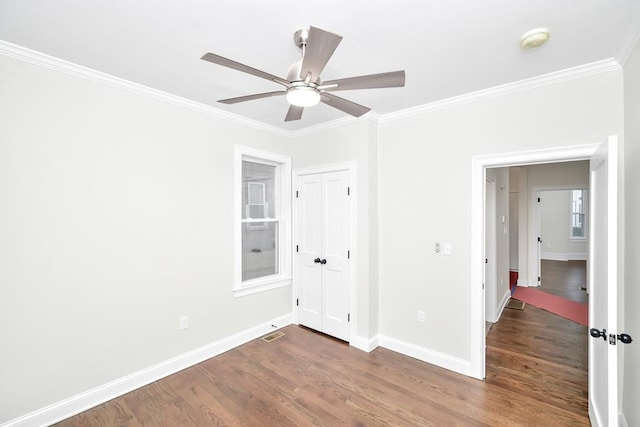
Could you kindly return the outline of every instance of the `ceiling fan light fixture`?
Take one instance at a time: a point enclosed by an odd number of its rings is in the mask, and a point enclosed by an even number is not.
[[[319,90],[313,87],[304,85],[306,86],[293,86],[288,89],[286,94],[286,98],[289,104],[300,107],[309,107],[317,105],[320,101],[321,96]]]

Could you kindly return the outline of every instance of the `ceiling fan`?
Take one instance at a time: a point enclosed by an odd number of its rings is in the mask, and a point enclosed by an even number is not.
[[[218,102],[229,104],[233,104],[258,99],[285,95],[290,105],[285,121],[300,120],[305,107],[313,106],[321,102],[356,117],[360,117],[371,109],[335,95],[329,92],[344,90],[365,89],[395,87],[405,87],[405,71],[388,72],[333,80],[321,82],[320,75],[343,37],[312,26],[308,29],[297,30],[294,35],[294,42],[302,50],[302,59],[290,66],[286,80],[279,77],[212,53],[206,53],[201,59],[275,82],[284,86],[285,90],[250,95],[220,100]]]

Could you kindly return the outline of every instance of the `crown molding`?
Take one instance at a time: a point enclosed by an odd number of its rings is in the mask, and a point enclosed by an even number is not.
[[[619,56],[619,62],[623,67],[626,63],[635,48],[637,44],[640,44],[640,27],[635,32],[630,38],[630,42],[625,44]]]
[[[0,39],[0,54],[9,57],[43,67],[51,70],[80,78],[99,84],[118,89],[123,91],[183,107],[218,118],[256,129],[277,134],[283,136],[290,136],[290,131],[286,130],[219,109],[175,95],[117,77],[23,47]]]
[[[514,82],[461,95],[414,107],[381,116],[379,122],[383,124],[428,113],[484,100],[534,89],[608,72],[622,69],[621,65],[613,58],[612,58],[553,72]]]
[[[387,114],[378,114],[371,111],[360,119],[348,116],[331,121],[297,130],[289,130],[270,125],[178,96],[120,78],[38,52],[0,39],[0,55],[6,56],[117,89],[183,107],[244,126],[290,138],[295,138],[342,127],[354,123],[358,120],[366,119],[379,126],[395,121],[444,109],[555,84],[598,74],[622,69],[621,65],[613,58],[603,60],[538,76],[523,80],[449,98]]]

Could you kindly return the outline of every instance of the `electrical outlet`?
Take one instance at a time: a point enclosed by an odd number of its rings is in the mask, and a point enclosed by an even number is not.
[[[417,314],[417,318],[418,322],[424,323],[425,321],[425,312],[421,310],[418,310]]]
[[[188,317],[186,316],[182,316],[181,318],[180,316],[179,326],[180,330],[183,330],[188,328]]]

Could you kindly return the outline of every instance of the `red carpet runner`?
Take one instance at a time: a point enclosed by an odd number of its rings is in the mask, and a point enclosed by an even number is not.
[[[588,326],[588,305],[583,304],[573,301],[529,287],[516,287],[513,298],[524,302],[586,326]]]

